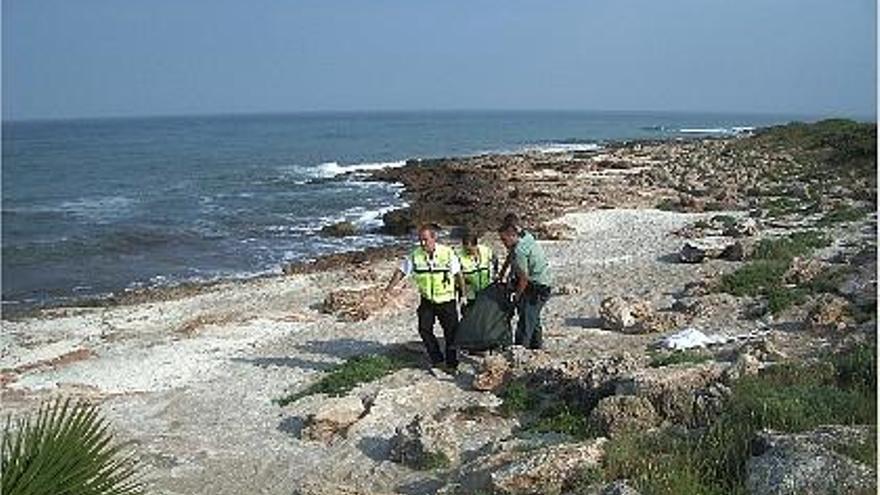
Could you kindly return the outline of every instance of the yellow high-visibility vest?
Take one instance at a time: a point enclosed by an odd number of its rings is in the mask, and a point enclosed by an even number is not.
[[[412,252],[411,257],[415,282],[422,297],[434,303],[444,303],[455,299],[455,290],[454,275],[451,271],[453,261],[456,255],[451,248],[436,243],[432,260],[420,246]]]
[[[467,299],[471,301],[475,299],[477,294],[491,283],[491,276],[492,250],[487,246],[481,245],[477,245],[478,257],[471,257],[464,248],[459,249],[459,257],[463,276],[465,280],[465,291]]]

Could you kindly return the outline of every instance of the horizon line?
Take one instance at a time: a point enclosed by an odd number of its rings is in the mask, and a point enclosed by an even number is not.
[[[810,119],[839,118],[843,115],[847,118],[876,122],[876,112],[872,115],[858,115],[847,112],[823,112],[819,114],[814,113],[794,112],[710,110],[600,109],[568,108],[564,109],[550,108],[459,108],[437,109],[424,108],[420,109],[325,109],[227,112],[139,114],[123,115],[98,115],[10,118],[0,117],[1,124],[80,121],[143,119],[244,117],[271,116],[369,114],[464,113],[593,113],[616,114],[677,114],[710,115],[770,116],[801,117]]]

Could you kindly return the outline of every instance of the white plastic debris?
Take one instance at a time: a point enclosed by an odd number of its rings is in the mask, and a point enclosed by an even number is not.
[[[730,340],[728,337],[719,335],[708,336],[699,330],[690,327],[660,339],[659,346],[669,349],[678,350],[689,349],[699,347],[705,347],[714,344],[724,343]]]

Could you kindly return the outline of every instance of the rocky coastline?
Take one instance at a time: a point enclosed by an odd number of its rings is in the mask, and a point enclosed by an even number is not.
[[[544,321],[548,348],[468,355],[457,376],[431,376],[424,368],[412,321],[415,296],[406,289],[389,301],[374,296],[408,246],[404,243],[287,266],[282,276],[148,294],[103,305],[57,308],[3,323],[0,400],[16,415],[34,410],[42,399],[62,393],[97,401],[147,470],[146,483],[153,493],[444,494],[485,493],[649,494],[672,493],[872,493],[876,491],[876,125],[830,121],[758,131],[754,137],[615,144],[590,152],[493,155],[407,162],[407,166],[372,172],[372,179],[402,183],[409,207],[384,215],[385,232],[403,236],[425,221],[440,224],[451,239],[463,226],[491,234],[503,215],[516,210],[541,239],[558,275]],[[344,371],[362,378],[341,389],[326,381]]]

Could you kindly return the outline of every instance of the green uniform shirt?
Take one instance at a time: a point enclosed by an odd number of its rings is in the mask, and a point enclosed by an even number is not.
[[[549,286],[551,281],[546,257],[542,247],[538,244],[533,235],[526,231],[521,234],[513,253],[513,265],[527,275],[530,282],[531,283]]]

